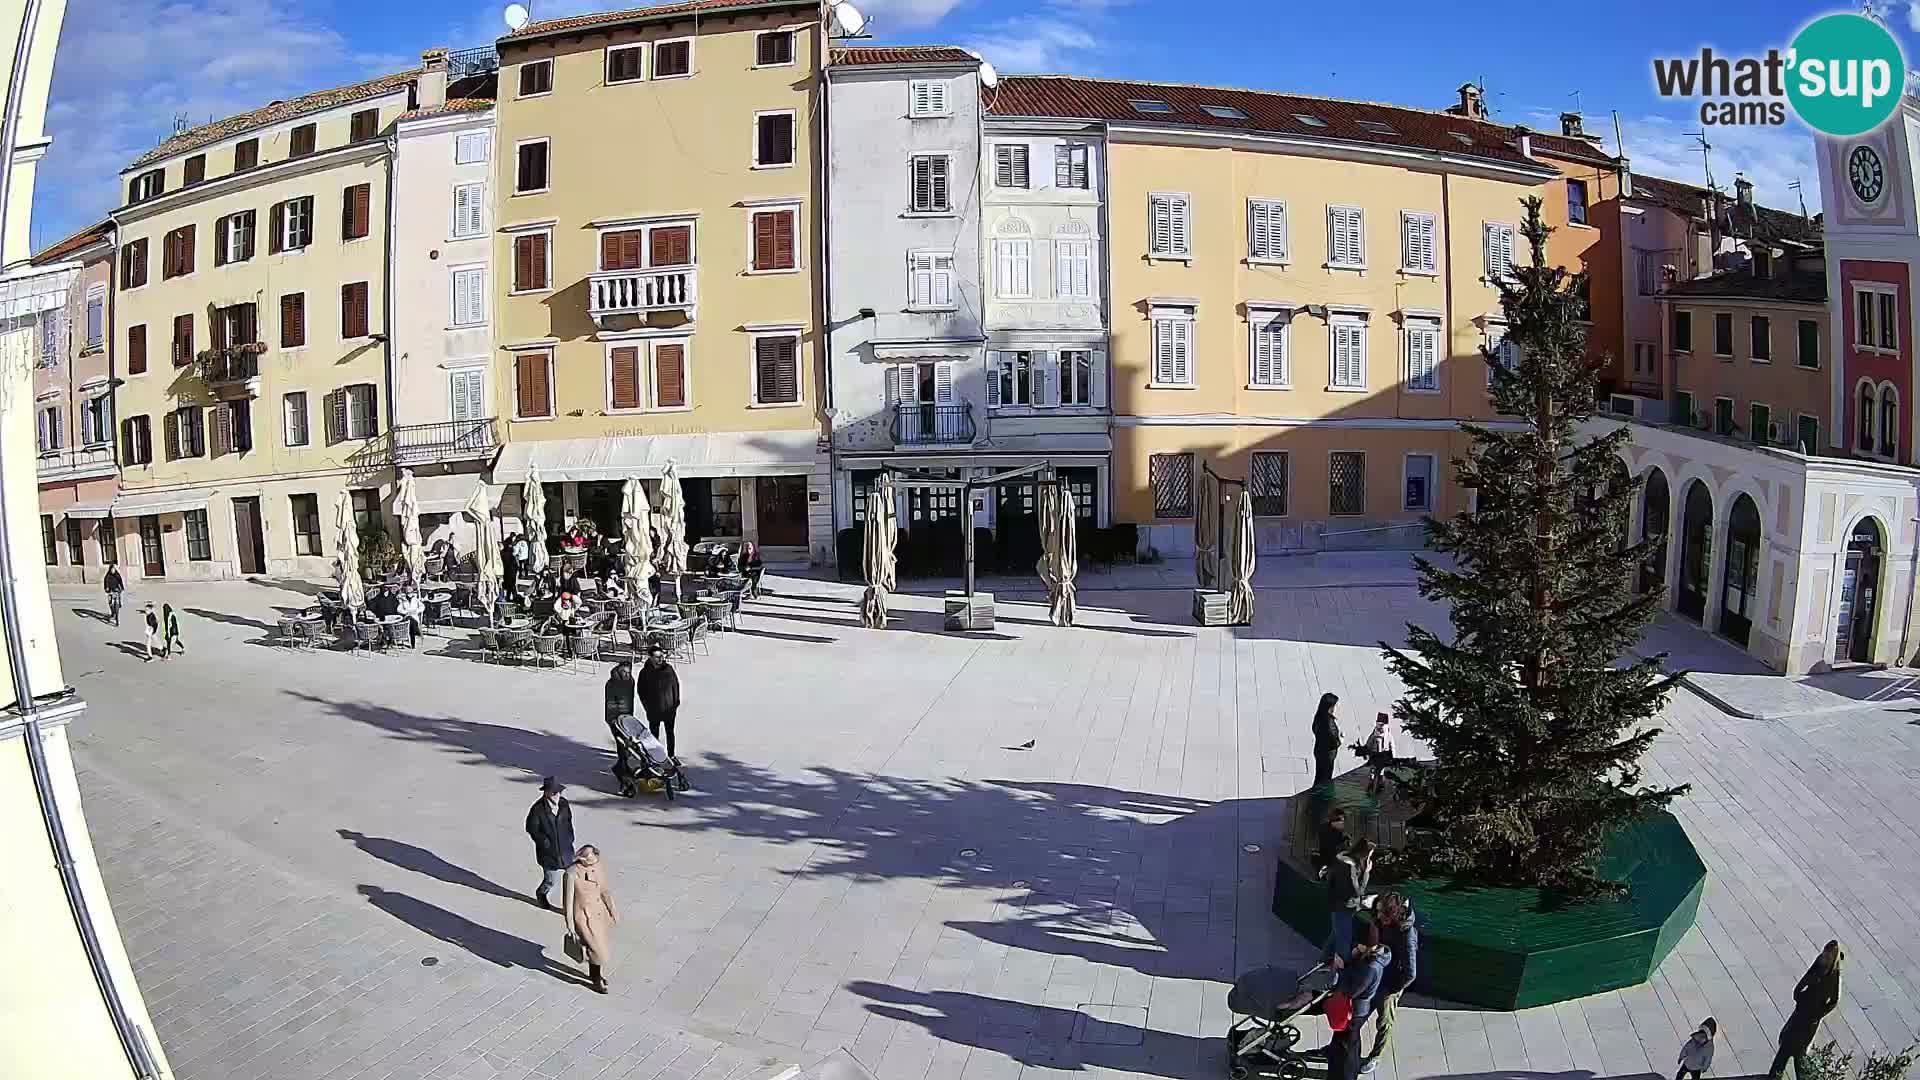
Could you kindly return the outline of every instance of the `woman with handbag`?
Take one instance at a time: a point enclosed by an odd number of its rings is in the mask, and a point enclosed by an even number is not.
[[[566,875],[568,936],[566,946],[570,958],[587,964],[589,977],[597,993],[608,994],[606,970],[610,965],[611,932],[619,917],[609,889],[606,869],[596,848],[590,845],[582,845]]]

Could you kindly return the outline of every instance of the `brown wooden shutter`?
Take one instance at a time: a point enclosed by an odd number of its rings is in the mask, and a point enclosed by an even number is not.
[[[785,210],[769,215],[774,219],[773,234],[772,267],[778,269],[793,269],[797,264],[795,249],[795,211]]]
[[[128,374],[141,374],[147,371],[146,324],[128,327]]]
[[[368,336],[369,331],[368,316],[368,285],[364,282],[342,285],[342,338],[356,338]]]
[[[763,404],[784,403],[797,401],[797,341],[790,337],[760,338],[756,344],[758,372],[758,402]]]
[[[176,260],[175,253],[177,237],[175,232],[170,231],[163,235],[162,268],[162,274],[163,280],[174,276]]]
[[[190,313],[178,316],[174,321],[173,344],[173,366],[177,368],[186,366],[194,360],[193,337],[193,317]]]
[[[242,230],[242,258],[251,259],[255,252],[255,241],[256,215],[255,211],[249,210],[236,217],[237,224]]]
[[[518,414],[522,417],[545,417],[551,415],[550,392],[548,373],[549,353],[527,353],[516,356],[516,383]]]
[[[343,238],[349,240],[367,237],[370,230],[370,184],[361,184],[346,188],[343,193]]]
[[[228,236],[230,231],[236,223],[236,215],[230,215],[216,220],[213,264],[217,267],[225,265],[226,261]]]
[[[240,316],[240,343],[249,344],[257,342],[259,338],[257,328],[257,306],[251,303],[241,305]]]
[[[304,306],[304,293],[294,293],[281,296],[280,318],[281,322],[281,348],[293,348],[305,345]]]
[[[514,262],[513,287],[516,291],[533,288],[532,265],[532,237],[523,235],[514,238]]]
[[[616,409],[638,409],[641,405],[639,390],[639,351],[637,347],[621,346],[610,350],[611,408]]]
[[[653,349],[656,386],[656,406],[661,407],[682,407],[686,406],[685,389],[684,346],[679,344],[656,344]]]
[[[641,230],[625,230],[604,234],[602,238],[602,270],[629,270],[642,268],[643,238]]]
[[[753,217],[753,252],[752,261],[754,270],[776,269],[774,252],[775,244],[775,233],[778,215],[773,213],[758,213]]]
[[[652,229],[650,240],[650,265],[655,267],[688,265],[691,261],[691,227],[682,225]]]
[[[214,310],[210,318],[210,347],[215,350],[224,350],[231,344],[238,344],[228,340],[228,314],[227,309],[221,308]]]
[[[175,411],[168,411],[163,418],[163,429],[165,458],[169,461],[177,460],[181,456],[180,445],[179,414]]]
[[[326,438],[329,445],[335,444],[345,440],[347,436],[347,414],[346,391],[342,389],[335,389],[326,395],[324,401],[324,410],[326,418]]]
[[[214,405],[209,410],[212,420],[212,436],[211,440],[212,456],[219,457],[231,452],[233,448],[231,413],[229,409],[223,405]]]
[[[205,174],[205,154],[198,154],[186,159],[183,169],[184,182],[189,185],[204,182]]]
[[[180,248],[179,253],[181,274],[192,274],[195,269],[195,248],[196,226],[191,223],[180,228]]]
[[[270,254],[276,254],[282,252],[284,232],[284,226],[286,203],[275,203],[270,210],[270,227],[269,248]]]

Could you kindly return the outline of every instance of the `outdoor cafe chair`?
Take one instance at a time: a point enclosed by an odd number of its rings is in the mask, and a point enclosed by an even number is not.
[[[576,634],[572,640],[572,660],[576,662],[584,662],[590,665],[600,660],[603,646],[609,643],[608,639],[595,632],[584,631]]]
[[[383,640],[383,628],[381,624],[355,621],[348,625],[350,651],[358,653],[371,651],[380,646]]]
[[[498,632],[489,628],[483,628],[478,631],[483,663],[498,662],[502,659],[502,648]]]
[[[498,635],[501,660],[524,660],[533,657],[533,635],[531,630],[523,629],[501,630]]]
[[[705,617],[692,619],[687,629],[686,655],[690,661],[696,659],[696,649],[705,649],[710,656],[709,636],[712,631],[711,624]]]
[[[549,661],[556,666],[563,662],[561,647],[564,637],[558,633],[531,635],[532,656],[537,666]]]

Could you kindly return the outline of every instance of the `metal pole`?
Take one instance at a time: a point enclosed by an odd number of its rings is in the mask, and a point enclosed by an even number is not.
[[[974,513],[972,507],[973,486],[963,487],[963,543],[965,555],[965,586],[969,615],[969,629],[971,629],[971,610],[976,581]]]

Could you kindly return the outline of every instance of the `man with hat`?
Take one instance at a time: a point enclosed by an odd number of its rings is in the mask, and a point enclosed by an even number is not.
[[[542,794],[529,810],[525,824],[526,831],[534,843],[543,878],[534,895],[536,903],[549,910],[557,910],[549,900],[549,891],[564,880],[566,870],[574,858],[574,834],[569,803],[561,795],[563,787],[554,776],[544,778],[541,790]]]

